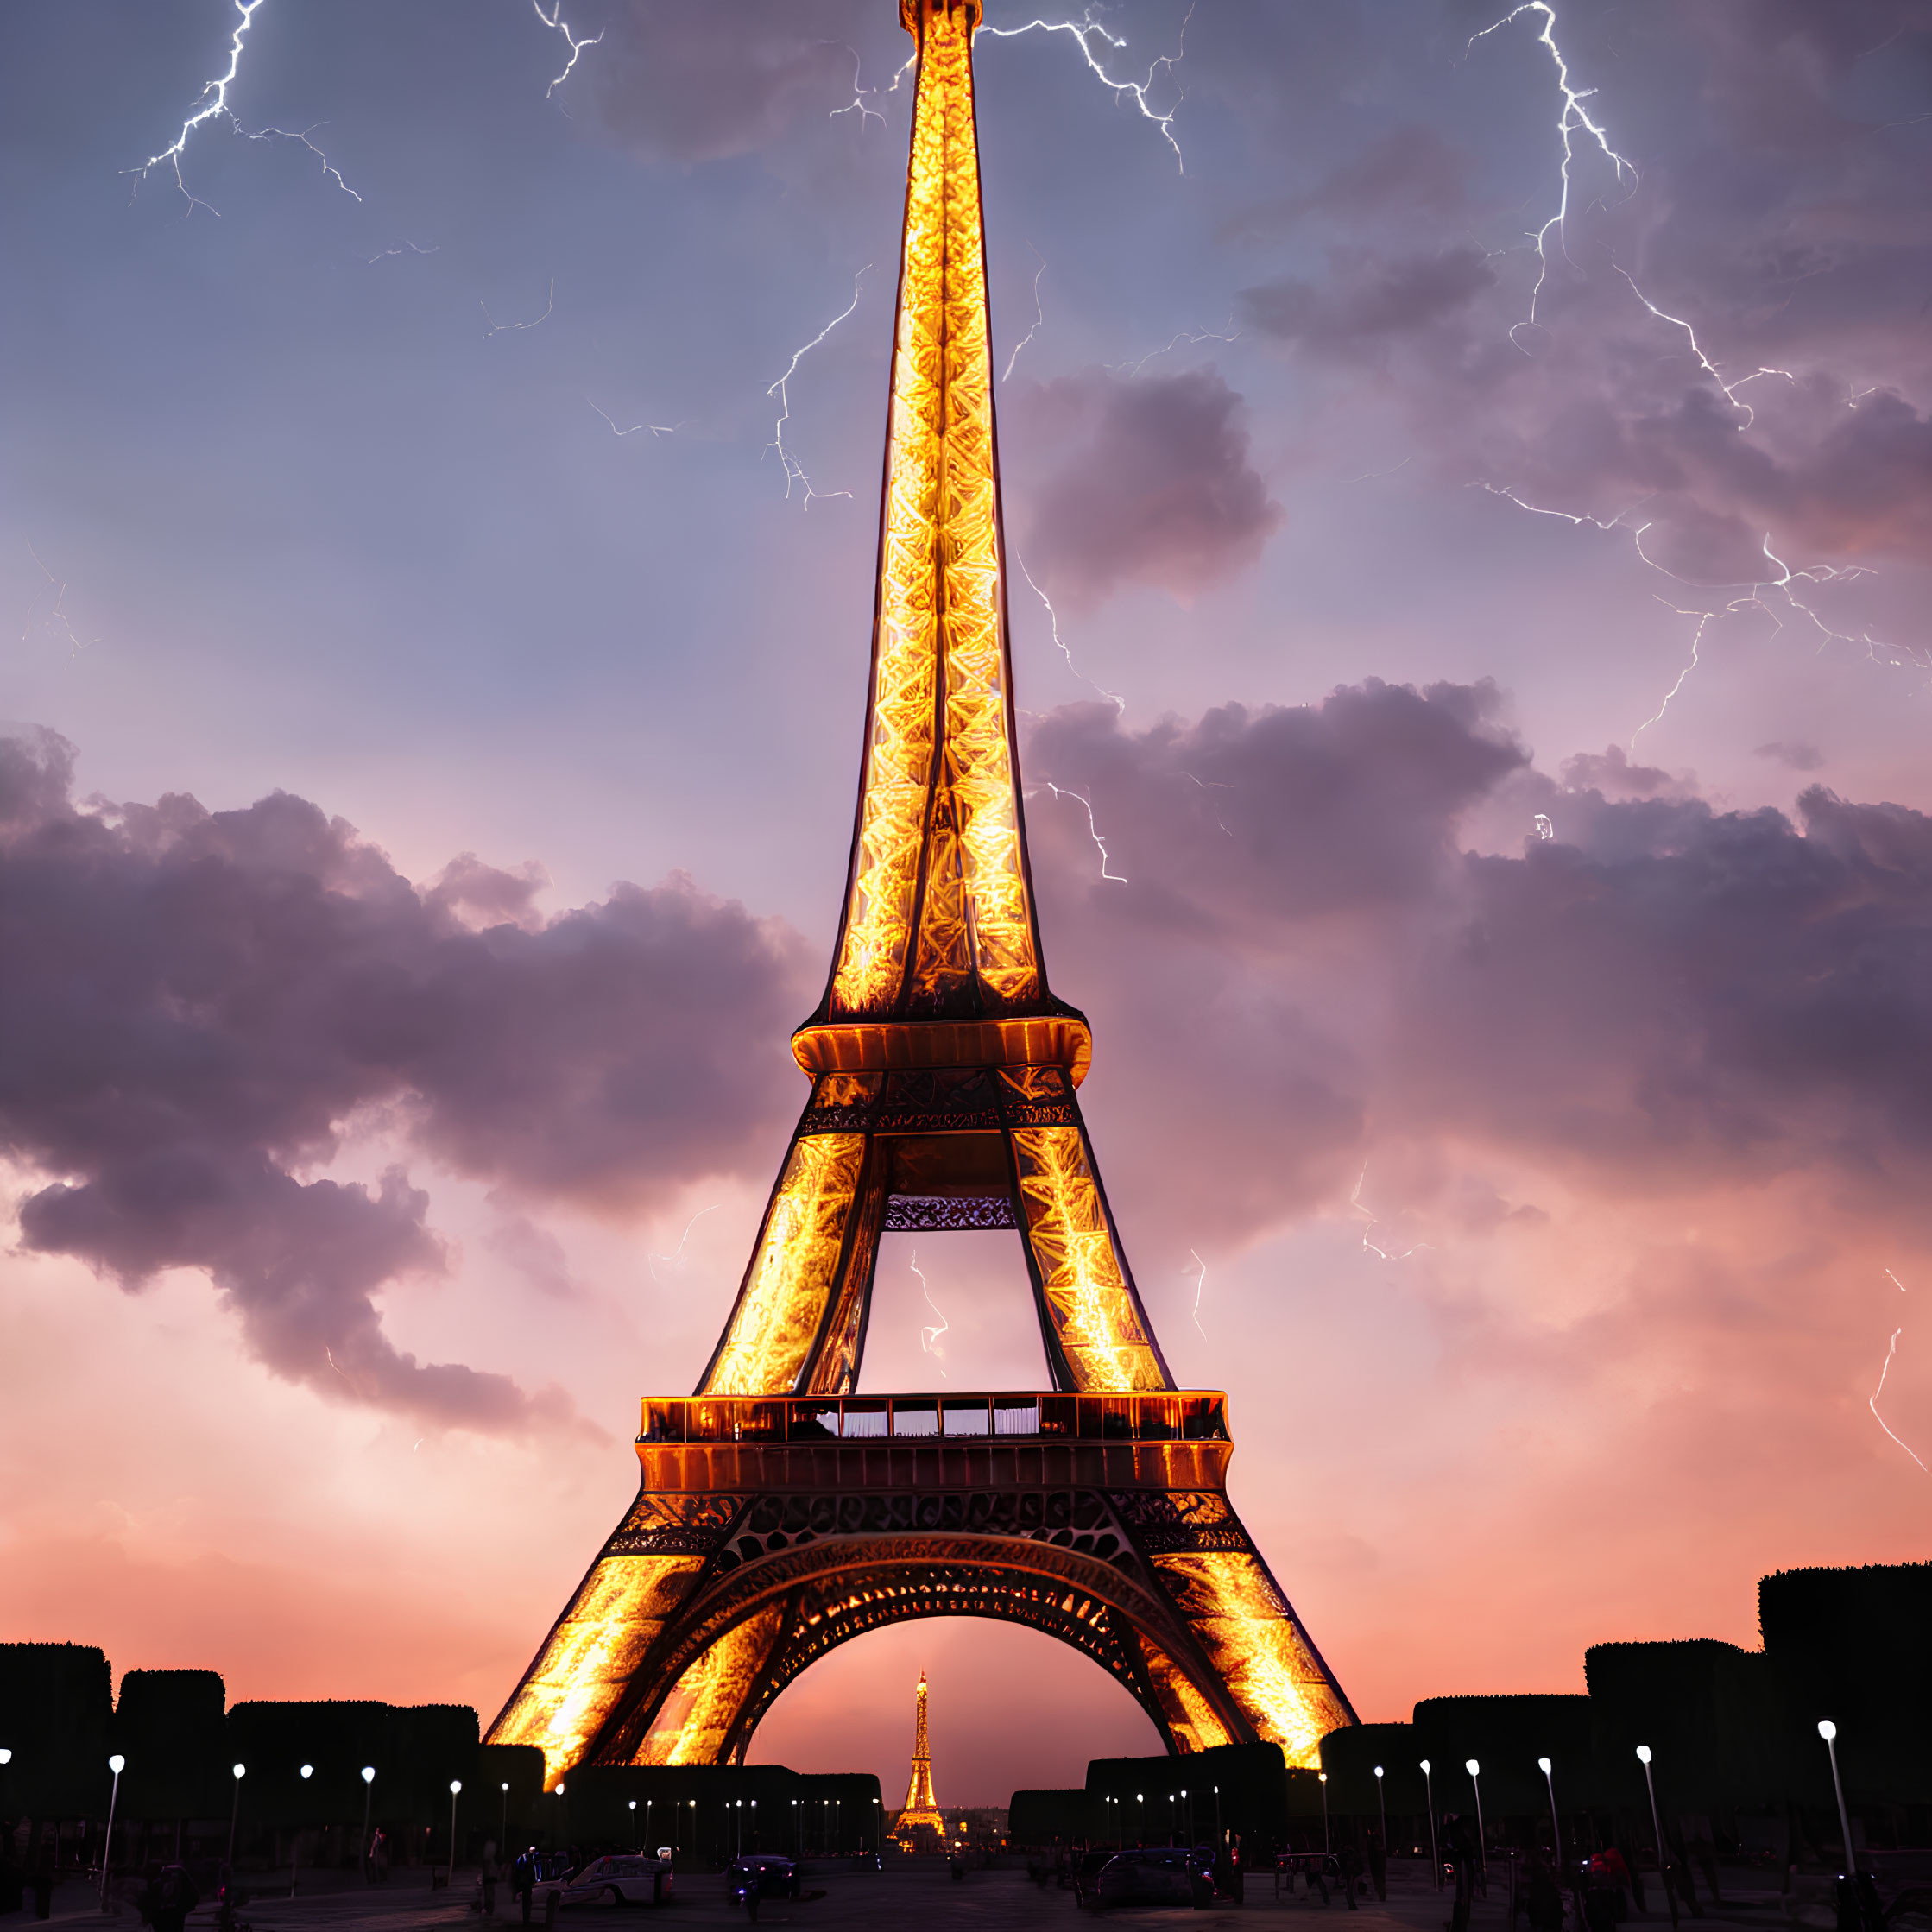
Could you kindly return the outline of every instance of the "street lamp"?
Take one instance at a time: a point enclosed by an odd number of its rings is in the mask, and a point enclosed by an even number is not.
[[[374,1765],[366,1765],[361,1768],[360,1776],[365,1786],[365,1814],[361,1841],[360,1861],[365,1885],[369,1881],[368,1862],[369,1841],[370,1805],[373,1781],[376,1774]]]
[[[1377,1765],[1373,1768],[1373,1775],[1376,1781],[1383,1855],[1386,1858],[1388,1848],[1388,1834],[1386,1823],[1386,1796],[1384,1784],[1385,1771],[1383,1765]]]
[[[502,1820],[500,1830],[500,1848],[507,1858],[508,1853],[507,1809],[509,1784],[507,1780],[502,1782]]]
[[[1432,1794],[1432,1778],[1430,1759],[1424,1758],[1418,1761],[1425,1779],[1425,1800],[1429,1819],[1431,1849],[1431,1864],[1435,1887],[1439,1890],[1443,1884]]]
[[[1194,1840],[1193,1823],[1191,1804],[1188,1790],[1184,1787],[1180,1789],[1179,1796],[1184,1804],[1183,1819],[1190,1847]]]
[[[1466,1760],[1465,1768],[1472,1780],[1477,1819],[1479,1869],[1486,1872],[1487,1862],[1480,1785],[1480,1765],[1477,1759],[1472,1758]]]
[[[1136,1792],[1137,1811],[1137,1844],[1145,1844],[1144,1810],[1144,1794]]]
[[[290,1897],[294,1897],[298,1887],[300,1840],[300,1822],[291,1833],[291,1879]],[[313,1765],[306,1762],[299,1767],[299,1777],[306,1783],[313,1777]]]
[[[1321,1790],[1324,1832],[1324,1856],[1328,1855],[1331,1849],[1327,1786],[1329,1775],[1323,1771],[1318,1773],[1318,1780]]]
[[[1559,1816],[1554,1795],[1552,1760],[1545,1756],[1537,1758],[1537,1765],[1545,1777],[1552,1822],[1556,1861],[1560,1871],[1563,1865],[1562,1839]]]
[[[232,1767],[232,1775],[234,1781],[234,1794],[231,1809],[231,1821],[227,1863],[232,1870],[238,1816],[238,1807],[241,1782],[246,1774],[246,1765],[237,1761]]]
[[[1855,1878],[1857,1861],[1835,1751],[1836,1726],[1834,1720],[1824,1719],[1817,1722],[1818,1735],[1827,1743],[1844,1843],[1847,1875]]]
[[[108,1763],[112,1777],[110,1809],[103,1851],[100,1897],[100,1909],[104,1913],[107,1909],[107,1896],[111,1852],[112,1835],[118,1788],[118,1780],[126,1761],[123,1755],[116,1753],[110,1756]]]
[[[1668,1874],[1665,1846],[1654,1787],[1654,1779],[1651,1770],[1652,1752],[1648,1744],[1638,1744],[1635,1753],[1644,1767],[1656,1841],[1659,1882],[1664,1890],[1673,1927],[1678,1923],[1676,1898]]]
[[[749,1822],[752,1828],[753,1848],[755,1853],[757,1847],[757,1822],[755,1815],[758,1802],[754,1799],[750,1802],[750,1809],[753,1815]]]
[[[457,1828],[458,1798],[463,1788],[461,1779],[452,1779],[449,1785],[451,1799],[449,1885],[452,1891],[457,1852]]]
[[[635,1815],[637,1809],[637,1800],[628,1801],[628,1808],[632,1815],[634,1846],[636,1839],[636,1824]]]

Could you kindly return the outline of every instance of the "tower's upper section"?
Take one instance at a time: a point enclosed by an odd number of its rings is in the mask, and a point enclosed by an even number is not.
[[[871,685],[858,809],[845,902],[826,998],[796,1043],[808,1066],[885,1064],[925,1057],[917,1022],[939,1022],[950,1060],[1059,1059],[1084,1067],[1085,1026],[1047,992],[1032,898],[1017,780],[971,55],[980,0],[901,0],[902,16],[919,45],[886,455]]]

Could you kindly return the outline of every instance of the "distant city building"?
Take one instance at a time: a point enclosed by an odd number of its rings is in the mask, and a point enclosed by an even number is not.
[[[931,1770],[927,1711],[928,1687],[923,1670],[917,1687],[915,1739],[906,1801],[894,1822],[893,1836],[901,1849],[911,1852],[935,1852],[945,1848],[948,1829],[936,1803]]]

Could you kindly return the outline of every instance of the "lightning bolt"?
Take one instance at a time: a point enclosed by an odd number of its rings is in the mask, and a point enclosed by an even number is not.
[[[1039,264],[1032,286],[1036,313],[1032,322],[1023,337],[1015,344],[1001,378],[1002,383],[1010,377],[1020,354],[1032,341],[1045,319],[1039,294],[1040,282],[1047,264],[1036,249],[1035,253]]]
[[[707,1215],[717,1210],[720,1203],[712,1203],[697,1211],[687,1223],[674,1250],[666,1255],[647,1255],[647,1269],[653,1279],[657,1279],[654,1263],[659,1260],[673,1262],[681,1260],[691,1234],[698,1222]]]
[[[1124,373],[1130,379],[1138,376],[1148,363],[1169,353],[1184,344],[1195,346],[1209,339],[1231,344],[1240,339],[1241,331],[1234,330],[1232,313],[1223,331],[1218,331],[1205,328],[1182,331],[1172,337],[1168,343],[1133,362],[1110,366],[1110,373]]]
[[[882,126],[886,124],[886,116],[867,104],[867,97],[872,93],[895,93],[904,79],[917,70],[918,56],[915,50],[895,73],[891,82],[882,90],[867,90],[861,84],[861,59],[856,50],[843,41],[825,41],[818,44],[840,46],[852,56],[854,63],[854,97],[851,102],[841,108],[829,110],[828,117],[834,118],[856,112],[860,115],[862,129],[868,120],[877,119]]]
[[[1184,35],[1195,9],[1191,3],[1182,21],[1174,56],[1160,56],[1151,65],[1144,82],[1116,81],[1108,72],[1091,44],[1096,39],[1111,50],[1123,49],[1128,43],[1095,20],[1090,7],[1079,22],[1034,19],[1017,28],[998,28],[982,26],[976,31],[981,37],[1018,38],[1036,31],[1068,35],[1079,47],[1088,67],[1118,99],[1131,98],[1143,117],[1154,124],[1176,155],[1178,170],[1184,174],[1184,158],[1171,126],[1179,102],[1165,112],[1155,111],[1148,96],[1164,69],[1169,78],[1184,55]]]
[[[135,188],[156,167],[165,163],[171,165],[180,190],[189,203],[188,217],[199,205],[218,217],[218,212],[188,191],[180,170],[180,157],[197,127],[213,118],[226,116],[232,119],[227,103],[228,92],[237,73],[244,41],[254,16],[265,0],[232,0],[240,18],[231,35],[229,64],[224,73],[205,84],[195,109],[185,121],[173,142],[153,155],[139,167],[123,171],[136,177]]]
[[[1668,600],[1658,597],[1657,600],[1681,616],[1698,619],[1692,635],[1689,660],[1672,686],[1664,695],[1655,713],[1637,727],[1630,741],[1630,750],[1634,755],[1637,739],[1644,730],[1661,721],[1670,704],[1680,692],[1685,682],[1700,663],[1700,649],[1706,628],[1715,613],[1690,610],[1669,603]]]
[[[187,217],[199,206],[219,218],[219,211],[186,188],[180,160],[196,129],[212,120],[225,119],[239,136],[251,141],[289,140],[300,143],[317,157],[325,175],[359,205],[363,198],[349,185],[322,148],[310,138],[321,122],[300,131],[269,127],[251,130],[242,127],[229,104],[229,93],[237,74],[246,38],[255,15],[266,0],[232,0],[239,19],[231,35],[228,66],[224,73],[205,84],[193,111],[186,118],[174,141],[138,167],[122,171],[134,179],[135,190],[156,167],[167,164],[188,205]]]
[[[766,446],[767,452],[775,450],[780,456],[785,474],[786,500],[790,501],[794,483],[804,486],[804,506],[807,510],[814,496],[826,501],[837,497],[850,498],[851,491],[818,492],[785,442],[784,431],[789,418],[788,383],[805,356],[824,341],[830,332],[854,313],[860,299],[862,277],[873,267],[869,263],[855,275],[853,298],[846,308],[825,325],[816,336],[792,353],[786,369],[766,391],[767,397],[777,397],[780,411],[774,426],[773,439]]]
[[[1122,883],[1128,882],[1124,876],[1113,874],[1109,869],[1109,857],[1106,845],[1096,829],[1090,799],[1078,792],[1061,788],[1049,781],[1045,781],[1045,787],[1058,798],[1071,798],[1082,805],[1087,816],[1090,836],[1101,857],[1101,875],[1102,879]]]
[[[1207,1265],[1194,1249],[1190,1248],[1190,1253],[1199,1271],[1195,1279],[1195,1294],[1192,1310],[1193,1322],[1205,1340],[1205,1330],[1200,1321],[1201,1301],[1207,1272]]]
[[[37,622],[46,629],[64,638],[73,657],[101,640],[98,636],[82,641],[74,629],[72,620],[65,609],[64,602],[68,586],[67,580],[57,578],[40,558],[30,540],[27,542],[29,555],[54,590],[54,599],[43,619],[37,616],[38,597],[30,601],[22,629],[22,644],[29,644]]]
[[[553,310],[554,296],[554,276],[552,276],[548,287],[546,309],[536,318],[529,321],[500,325],[496,323],[486,306],[479,299],[479,306],[484,313],[487,325],[486,340],[498,332],[515,332],[533,329],[549,318]]]
[[[581,40],[575,37],[571,26],[561,19],[561,0],[554,0],[551,12],[546,16],[539,0],[532,0],[534,10],[541,23],[547,28],[562,35],[570,48],[569,58],[564,69],[550,83],[546,91],[546,100],[568,79],[584,49],[600,43],[603,36],[603,29],[595,36]]]
[[[1562,156],[1560,171],[1561,188],[1556,209],[1532,236],[1540,268],[1531,300],[1528,325],[1540,325],[1537,309],[1550,270],[1549,244],[1553,231],[1563,256],[1568,261],[1567,231],[1578,135],[1587,134],[1590,142],[1613,166],[1619,186],[1627,178],[1633,193],[1640,179],[1634,165],[1612,145],[1607,130],[1591,116],[1584,103],[1594,95],[1595,89],[1578,90],[1572,83],[1569,64],[1554,35],[1558,16],[1548,0],[1528,0],[1468,39],[1465,59],[1479,42],[1529,14],[1543,17],[1536,41],[1547,49],[1555,69],[1563,104],[1556,123]],[[1510,332],[1512,343],[1516,338],[1516,325]]]
[[[624,438],[647,430],[654,439],[675,432],[682,425],[663,426],[645,422],[620,428],[612,417],[586,395],[584,399],[592,410],[606,422],[615,437]]]
[[[1363,1249],[1386,1261],[1399,1261],[1408,1259],[1418,1251],[1433,1251],[1427,1243],[1417,1242],[1398,1253],[1383,1248],[1370,1239],[1373,1228],[1379,1224],[1379,1218],[1362,1202],[1361,1197],[1368,1167],[1366,1161],[1350,1199],[1351,1209],[1366,1218],[1361,1244]]]
[[[1049,617],[1052,642],[1064,658],[1070,673],[1114,704],[1117,714],[1124,715],[1126,708],[1124,698],[1103,687],[1078,670],[1069,647],[1059,634],[1056,610],[1046,594],[1031,576],[1022,559],[1015,552],[1014,559],[1023,578],[1044,606]]]
[[[1923,1472],[1929,1473],[1925,1463],[1885,1422],[1878,1409],[1878,1398],[1882,1392],[1903,1328],[1903,1323],[1892,1331],[1878,1385],[1868,1402],[1868,1406],[1883,1431],[1915,1462]],[[1906,1289],[1889,1268],[1884,1271],[1887,1279],[1904,1294]]]
[[[917,1253],[915,1248],[911,1254],[909,1265],[911,1270],[919,1280],[923,1293],[929,1307],[938,1318],[938,1327],[921,1327],[922,1350],[943,1360],[944,1350],[938,1345],[944,1335],[950,1330],[950,1323],[932,1299],[928,1281],[917,1262]],[[945,1372],[942,1369],[942,1379],[945,1379]]]
[[[398,245],[389,247],[369,257],[357,257],[369,266],[383,260],[405,255],[426,256],[439,252],[439,245],[424,248],[406,238]]]

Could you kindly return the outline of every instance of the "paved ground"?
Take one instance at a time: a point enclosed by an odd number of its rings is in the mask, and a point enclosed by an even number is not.
[[[758,1923],[836,1932],[1020,1932],[1020,1929],[1087,1927],[1096,1922],[1077,1910],[1070,1892],[1034,1887],[1022,1871],[980,1871],[952,1882],[942,1866],[868,1873],[836,1869],[809,1875],[807,1887],[824,1892],[815,1899],[764,1902]],[[315,1932],[338,1925],[358,1932],[426,1932],[426,1929],[518,1925],[504,1892],[495,1921],[480,1920],[473,1879],[459,1872],[457,1891],[430,1891],[426,1874],[397,1873],[387,1887],[256,1897],[239,1915],[256,1932]],[[1107,1913],[1107,1923],[1139,1927],[1234,1928],[1324,1918],[1330,1932],[1442,1932],[1448,1916],[1446,1903],[1421,1876],[1396,1873],[1387,1904],[1369,1903],[1350,1916],[1339,1899],[1325,1911],[1318,1897],[1277,1899],[1268,1876],[1249,1885],[1245,1906],[1199,1910],[1122,1909]],[[669,1919],[695,1926],[746,1923],[741,1911],[726,1904],[717,1874],[681,1874]],[[139,1921],[130,1904],[104,1916],[85,1886],[70,1883],[56,1896],[54,1922],[76,1932],[92,1927],[136,1932]],[[1759,1894],[1717,1911],[1708,1906],[1696,1932],[1742,1927],[1758,1932],[1789,1923],[1775,1894]],[[641,1923],[649,1910],[572,1907],[559,1920],[566,1932],[594,1932],[597,1927]],[[1470,1932],[1509,1932],[1506,1888],[1493,1885],[1489,1900],[1477,1904]],[[1631,1921],[1632,1932],[1664,1932],[1669,1920],[1659,1913]],[[203,1907],[190,1922],[193,1932],[212,1927],[213,1913]],[[25,1915],[7,1923],[30,1924]]]

